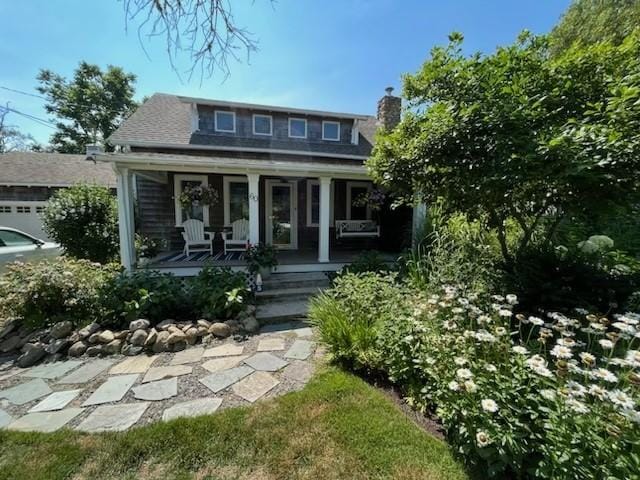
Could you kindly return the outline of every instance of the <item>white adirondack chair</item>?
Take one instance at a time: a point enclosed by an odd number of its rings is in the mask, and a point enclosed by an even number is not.
[[[230,251],[245,251],[249,237],[249,221],[246,219],[238,219],[231,224],[231,232],[222,232],[224,243],[224,252],[225,254]]]
[[[183,224],[184,231],[182,233],[185,244],[184,251],[187,256],[192,252],[200,252],[207,251],[213,256],[213,249],[212,242],[214,233],[210,232],[205,232],[204,228],[204,224],[201,220],[193,219],[188,219]]]

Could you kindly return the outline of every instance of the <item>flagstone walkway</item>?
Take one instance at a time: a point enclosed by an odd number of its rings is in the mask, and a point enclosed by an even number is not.
[[[178,353],[163,353],[151,356],[84,358],[40,365],[27,369],[12,367],[0,370],[0,427],[14,430],[51,432],[63,427],[90,432],[123,430],[155,421],[211,413],[219,409],[248,404],[302,388],[312,375],[317,362],[324,354],[313,339],[314,332],[301,322],[265,326],[258,334],[238,343],[230,339],[206,346],[194,346]]]

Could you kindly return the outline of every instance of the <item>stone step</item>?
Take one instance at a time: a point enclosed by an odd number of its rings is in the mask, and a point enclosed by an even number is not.
[[[255,294],[257,299],[262,303],[269,301],[284,301],[294,299],[294,298],[301,299],[307,298],[320,292],[322,288],[313,286],[315,287],[284,288],[277,288],[264,290]]]
[[[308,309],[308,300],[293,300],[295,301],[277,302],[273,302],[257,306],[256,318],[260,324],[268,324],[295,319],[298,319],[306,317]]]
[[[299,274],[278,274],[286,276],[279,276],[273,275],[263,280],[263,291],[299,288],[323,288],[328,287],[330,282],[324,274],[321,276],[305,274]]]

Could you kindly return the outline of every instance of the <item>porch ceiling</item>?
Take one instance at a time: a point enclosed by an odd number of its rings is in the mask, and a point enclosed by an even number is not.
[[[148,153],[136,152],[127,154],[111,153],[94,155],[95,160],[114,163],[121,167],[137,170],[168,171],[181,171],[211,173],[233,174],[290,175],[297,176],[304,175],[313,177],[328,176],[333,178],[356,179],[369,179],[365,165],[338,163],[277,160],[263,160],[221,157],[212,156],[180,155],[157,153]]]

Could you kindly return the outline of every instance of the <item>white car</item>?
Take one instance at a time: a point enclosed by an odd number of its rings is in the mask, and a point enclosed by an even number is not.
[[[58,256],[61,252],[59,245],[51,242],[46,242],[21,231],[12,228],[0,226],[0,272],[3,271],[8,263],[16,261],[21,261],[25,262],[44,258]]]

